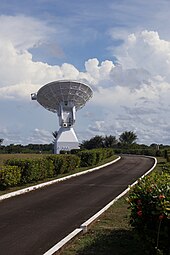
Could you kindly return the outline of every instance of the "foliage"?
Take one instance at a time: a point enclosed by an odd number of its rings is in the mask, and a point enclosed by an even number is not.
[[[119,140],[121,143],[127,145],[125,144],[129,145],[127,144],[133,144],[137,139],[137,135],[132,131],[126,131],[124,132],[120,135]]]
[[[117,140],[115,136],[110,135],[108,136],[104,136],[106,137],[95,135],[97,136],[95,136],[89,140],[85,140],[80,144],[80,148],[83,149],[88,149],[105,148],[112,148],[117,144]]]
[[[0,169],[0,188],[3,189],[8,188],[6,187],[14,186],[20,183],[21,177],[21,169],[19,167],[15,166],[2,166]]]
[[[104,147],[107,148],[113,148],[117,143],[118,142],[115,136],[109,135],[110,136],[105,136],[104,139]]]
[[[97,164],[102,160],[106,158],[111,157],[114,153],[113,149],[110,148],[108,149],[103,148],[103,149],[84,150],[81,151],[77,154],[80,158],[80,166],[83,167],[93,166]]]
[[[139,180],[137,185],[132,189],[129,195],[128,201],[130,205],[131,212],[130,221],[131,224],[135,229],[139,237],[143,242],[144,240],[145,245],[152,254],[158,254],[158,251],[160,251],[164,254],[169,254],[170,226],[170,175],[166,173],[159,174],[155,173],[150,176],[148,176],[141,180]]]
[[[1,187],[14,186],[19,183],[29,183],[34,182],[48,178],[57,176],[59,174],[67,173],[71,171],[74,171],[76,167],[80,166],[80,159],[78,156],[69,154],[71,155],[51,155],[44,157],[36,159],[32,158],[33,159],[20,159],[18,158],[8,159],[4,161],[4,165],[3,167],[2,165],[0,178],[1,182]],[[7,171],[5,176],[5,170]],[[5,181],[1,181],[4,180],[5,178]],[[18,170],[19,172],[16,171]]]
[[[80,158],[80,167],[84,167],[91,166],[95,165],[96,161],[96,152],[94,150],[88,151],[90,150],[84,150],[80,152],[79,151],[78,155]]]
[[[10,154],[17,153],[35,153],[39,154],[44,153],[52,153],[53,149],[53,145],[52,143],[50,144],[32,144],[24,145],[18,144],[16,145],[12,144],[5,146],[1,145],[0,148],[0,153],[6,154],[6,153]]]
[[[155,156],[163,156],[164,152],[163,154],[163,151],[159,150],[159,151],[152,148],[147,148],[143,149],[138,146],[137,147],[136,149],[131,148],[131,146],[126,147],[128,148],[123,147],[121,148],[115,148],[114,150],[116,155],[117,154],[129,154],[140,155]]]
[[[54,168],[52,162],[49,161],[45,159],[10,159],[5,162],[5,165],[16,166],[20,168],[21,170],[21,182],[24,183],[29,183],[35,181],[42,180],[48,177],[52,177],[54,174]]]
[[[80,158],[76,155],[66,154],[63,154],[59,155],[52,155],[45,157],[48,159],[46,160],[51,160],[53,164],[54,168],[55,175],[67,173],[71,171],[74,171],[78,166],[79,168],[80,162]]]
[[[99,135],[95,136],[89,140],[83,141],[80,145],[80,149],[88,149],[103,148],[104,146],[104,138],[101,136],[97,136]]]

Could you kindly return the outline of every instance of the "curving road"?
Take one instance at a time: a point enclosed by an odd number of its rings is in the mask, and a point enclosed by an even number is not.
[[[149,158],[133,156],[123,156],[121,160],[111,165],[96,171],[55,184],[29,193],[5,200],[0,203],[0,254],[5,255],[41,255],[68,234],[78,227],[84,222],[117,196],[138,178],[141,176],[153,166],[154,160]]]

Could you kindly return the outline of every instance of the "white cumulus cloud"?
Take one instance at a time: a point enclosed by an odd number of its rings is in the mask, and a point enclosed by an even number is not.
[[[117,63],[107,60],[101,62],[96,58],[88,59],[85,63],[85,70],[81,71],[71,64],[67,63],[60,65],[51,65],[39,61],[35,61],[30,49],[37,46],[47,40],[48,35],[54,32],[46,24],[35,19],[22,16],[0,16],[0,75],[1,79],[0,90],[0,98],[6,100],[30,100],[30,94],[37,91],[43,85],[54,80],[69,79],[83,81],[90,85],[94,91],[94,95],[91,101],[90,107],[96,108],[99,114],[93,120],[89,120],[89,131],[93,132],[98,131],[104,134],[110,133],[117,134],[125,130],[135,130],[140,136],[142,141],[150,142],[156,137],[157,141],[165,140],[170,130],[169,122],[170,116],[164,111],[170,107],[170,41],[162,39],[156,31],[149,31],[145,30],[137,33],[132,33],[122,39],[122,43],[116,47],[112,47],[112,53],[117,60]],[[35,130],[36,138],[44,136],[44,143],[49,137],[49,133],[42,133],[40,129]],[[89,110],[87,105],[87,112]],[[106,114],[103,109],[108,113]]]

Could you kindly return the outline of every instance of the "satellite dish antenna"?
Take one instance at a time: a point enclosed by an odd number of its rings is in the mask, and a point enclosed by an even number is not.
[[[32,93],[31,96],[32,100],[37,100],[39,104],[40,104],[46,109],[53,112],[58,114],[60,128],[57,135],[54,146],[54,153],[58,155],[62,149],[68,151],[72,149],[79,149],[79,143],[73,128],[74,123],[76,118],[75,114],[77,110],[81,109],[92,96],[93,94],[92,89],[87,85],[83,83],[75,81],[66,80],[62,80],[58,81],[51,82],[45,85],[39,89],[37,93]]]

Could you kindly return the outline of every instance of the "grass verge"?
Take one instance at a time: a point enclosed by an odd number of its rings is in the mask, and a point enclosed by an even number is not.
[[[129,225],[129,213],[127,208],[128,206],[125,197],[119,200],[101,216],[99,220],[94,224],[91,227],[87,233],[82,235],[77,238],[71,243],[59,254],[64,255],[113,255],[111,254],[120,255],[126,255],[133,254],[144,255],[146,254],[141,244],[137,239],[133,230]]]

